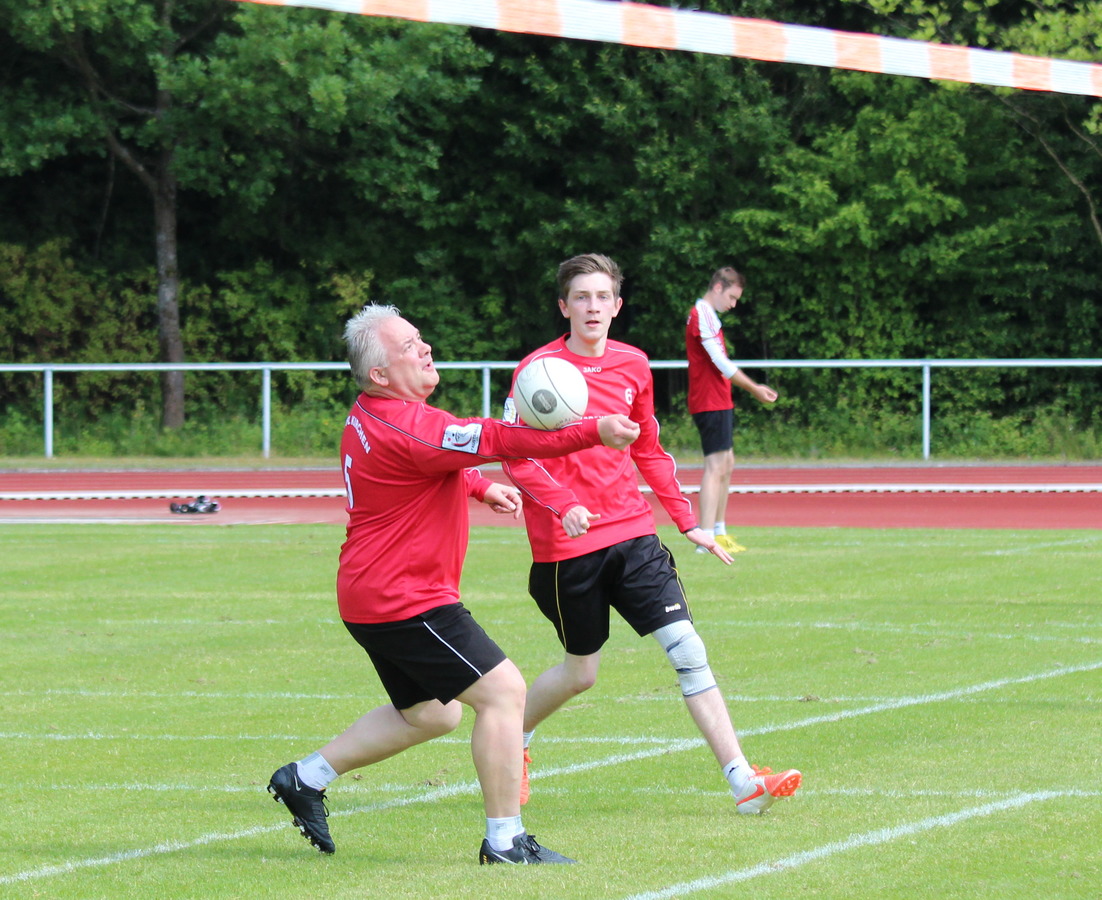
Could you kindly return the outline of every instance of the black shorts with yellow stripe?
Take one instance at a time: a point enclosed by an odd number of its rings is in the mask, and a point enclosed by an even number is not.
[[[582,656],[598,652],[609,638],[610,610],[614,609],[641,637],[675,621],[692,619],[672,554],[655,535],[644,535],[571,559],[546,563],[532,563],[529,580],[529,592],[546,618],[553,623],[566,653]]]

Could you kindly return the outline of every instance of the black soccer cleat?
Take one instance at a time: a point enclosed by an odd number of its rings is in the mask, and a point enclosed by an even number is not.
[[[506,851],[495,851],[486,839],[482,843],[479,856],[480,865],[503,863],[520,865],[548,863],[559,864],[573,864],[577,861],[537,844],[534,837],[524,832],[513,837],[513,847]]]
[[[267,788],[275,801],[284,803],[293,816],[293,823],[310,843],[322,853],[331,854],[336,851],[326,820],[329,814],[325,804],[325,793],[302,784],[297,776],[297,764],[293,762],[282,767],[273,774]]]
[[[220,509],[220,505],[217,500],[213,500],[203,495],[199,495],[193,502],[187,503],[180,503],[174,502],[170,503],[170,511],[174,513],[185,514],[199,513],[208,514],[217,513]]]

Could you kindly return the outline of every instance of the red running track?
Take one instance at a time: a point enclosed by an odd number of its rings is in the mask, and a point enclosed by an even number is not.
[[[770,526],[1065,529],[1102,528],[1102,465],[1070,465],[966,466],[738,467],[733,480],[727,518],[729,526]],[[101,521],[184,524],[345,523],[343,488],[339,471],[333,470],[50,471],[0,472],[0,524],[49,521]],[[180,515],[169,512],[170,501],[188,501],[201,493],[219,501],[222,510],[213,515]],[[494,515],[481,504],[471,503],[473,525],[516,525],[511,517]],[[696,492],[701,471],[683,466],[678,473],[686,492]],[[659,524],[669,524],[669,518],[656,506]],[[489,477],[501,478],[499,469],[483,467]]]

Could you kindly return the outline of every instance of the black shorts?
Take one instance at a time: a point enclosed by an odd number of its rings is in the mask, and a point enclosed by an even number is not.
[[[380,624],[344,623],[349,632],[368,654],[393,705],[400,711],[433,698],[447,704],[506,659],[506,655],[485,632],[461,603],[450,603],[406,620]]]
[[[655,535],[646,535],[571,559],[549,563],[532,563],[528,590],[544,615],[554,624],[566,653],[582,656],[597,652],[609,638],[610,609],[614,609],[641,637],[675,621],[692,619],[672,554]]]
[[[733,434],[734,420],[733,409],[700,412],[692,414],[692,418],[700,435],[703,454],[707,455],[733,449]]]

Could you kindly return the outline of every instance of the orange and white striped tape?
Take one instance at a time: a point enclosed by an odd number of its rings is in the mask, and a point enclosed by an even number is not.
[[[1102,96],[1102,65],[842,31],[634,3],[599,0],[245,0],[264,4],[293,6],[568,38],[888,74],[1098,97]]]

